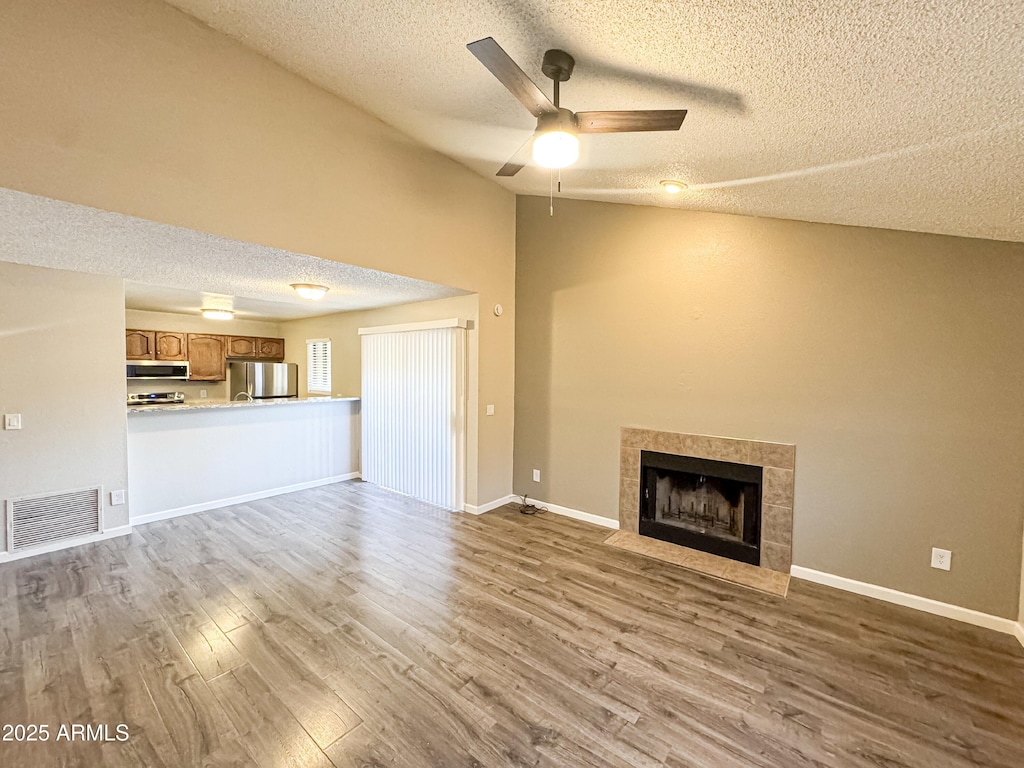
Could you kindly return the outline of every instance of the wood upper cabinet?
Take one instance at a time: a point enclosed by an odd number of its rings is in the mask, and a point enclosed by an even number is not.
[[[263,360],[283,360],[285,355],[284,350],[284,339],[274,338],[256,338],[257,346],[257,358]]]
[[[179,361],[188,360],[187,347],[187,335],[182,332],[174,332],[156,331],[155,336],[155,356],[156,360]]]
[[[228,336],[226,340],[227,347],[226,356],[230,358],[245,358],[265,360],[282,360],[284,356],[284,339],[276,338],[267,338]]]
[[[201,381],[222,381],[226,379],[226,361],[230,358],[241,358],[277,361],[284,360],[284,339],[234,336],[126,329],[126,359],[131,360],[188,360],[190,364],[190,380]]]
[[[131,360],[150,360],[155,359],[155,332],[130,329],[126,329],[126,359]]]
[[[187,337],[187,344],[188,358],[190,365],[190,380],[201,381],[223,381],[226,377],[226,341],[228,337],[217,335],[189,333]]]
[[[228,336],[226,356],[230,358],[238,357],[253,358],[257,357],[257,339],[252,337]]]

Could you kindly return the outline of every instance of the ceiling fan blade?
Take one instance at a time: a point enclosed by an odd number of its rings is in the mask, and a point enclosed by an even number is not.
[[[518,173],[527,163],[529,159],[529,149],[533,141],[537,134],[535,133],[528,138],[498,172],[496,175],[500,177],[511,177]]]
[[[579,133],[608,133],[623,132],[668,131],[679,130],[688,110],[637,110],[635,111],[592,111],[575,113]]]
[[[516,163],[510,160],[496,173],[496,176],[503,177],[511,177],[517,174],[526,165],[522,163]]]
[[[490,36],[466,45],[472,54],[536,117],[551,113],[557,112],[556,108],[543,92]]]

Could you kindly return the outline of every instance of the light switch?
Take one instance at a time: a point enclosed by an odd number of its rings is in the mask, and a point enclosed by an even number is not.
[[[4,428],[7,430],[20,430],[22,427],[22,418],[21,414],[5,414],[4,419]]]
[[[486,407],[486,415],[491,416],[493,416],[495,411],[495,406],[492,404],[488,404]]]

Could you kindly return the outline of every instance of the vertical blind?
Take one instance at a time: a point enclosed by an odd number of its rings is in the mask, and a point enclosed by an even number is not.
[[[362,479],[450,509],[462,510],[465,494],[465,436],[466,400],[465,383],[466,331],[462,326],[378,333],[371,329],[360,329],[362,336]]]
[[[331,381],[331,344],[330,339],[313,339],[306,341],[307,347],[307,392],[330,394],[332,388]]]

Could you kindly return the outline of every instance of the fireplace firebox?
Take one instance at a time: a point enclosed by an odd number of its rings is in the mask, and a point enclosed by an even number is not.
[[[639,534],[755,565],[760,565],[760,542],[762,467],[643,450],[640,457],[641,486],[640,491]]]

